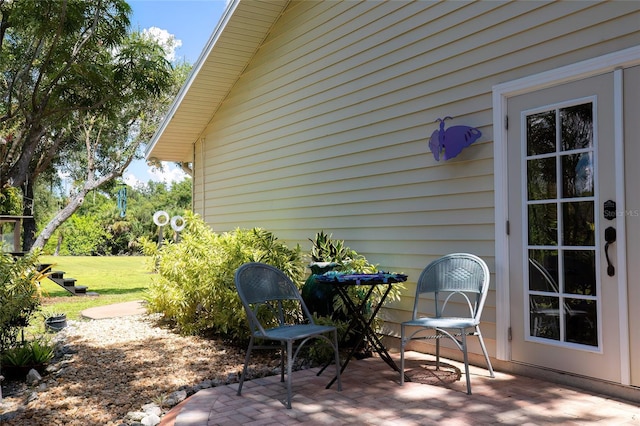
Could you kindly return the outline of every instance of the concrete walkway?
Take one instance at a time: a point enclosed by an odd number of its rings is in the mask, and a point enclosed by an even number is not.
[[[133,315],[146,314],[145,301],[132,301],[130,302],[126,302],[90,308],[81,311],[81,316],[88,319],[101,319],[121,317]]]

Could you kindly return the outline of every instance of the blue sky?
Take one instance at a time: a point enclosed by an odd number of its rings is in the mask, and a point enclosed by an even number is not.
[[[185,60],[193,65],[198,58],[227,5],[227,0],[127,0],[133,11],[131,18],[132,29],[140,31],[154,27],[164,30],[173,35],[181,44],[175,51],[176,61]],[[181,171],[170,163],[164,163],[164,174],[152,169],[143,161],[135,161],[125,172],[123,176],[126,183],[133,184],[137,182],[146,183],[150,180],[169,182],[173,180],[181,180],[184,175]]]

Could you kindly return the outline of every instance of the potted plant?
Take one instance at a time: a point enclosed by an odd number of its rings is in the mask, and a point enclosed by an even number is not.
[[[31,369],[35,369],[41,373],[44,372],[45,367],[54,356],[54,348],[46,341],[41,339],[37,339],[29,342],[24,342],[17,345],[4,351],[0,359],[3,373],[6,377],[15,379],[24,377]]]
[[[67,319],[66,314],[58,312],[53,312],[51,313],[45,313],[44,318],[45,328],[49,331],[57,332],[61,330],[67,326]]]

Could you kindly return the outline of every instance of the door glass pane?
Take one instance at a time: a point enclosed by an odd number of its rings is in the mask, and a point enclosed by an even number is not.
[[[556,157],[537,159],[527,161],[528,200],[538,200],[555,199],[557,196],[556,184],[557,180],[556,175]]]
[[[595,296],[596,294],[596,268],[595,251],[577,250],[567,250],[563,252],[564,266],[564,293]]]
[[[528,284],[526,290],[529,313],[529,335],[533,337],[593,346],[598,344],[596,287],[598,270],[596,263],[595,238],[596,233],[595,212],[595,191],[596,185],[593,122],[593,102],[553,109],[542,113],[537,112],[526,117],[526,197],[524,201],[527,208],[526,226],[528,237],[526,267]]]
[[[558,255],[556,250],[529,250],[529,289],[533,291],[540,291],[558,293]]]
[[[561,147],[562,151],[586,148],[593,146],[593,107],[591,103],[587,103],[560,109],[561,125]]]
[[[592,200],[585,202],[573,202],[563,203],[562,209],[563,237],[562,241],[564,245],[573,246],[594,246],[595,242],[595,233],[594,210]]]
[[[559,298],[546,296],[531,295],[529,300],[530,302],[530,335],[536,337],[541,337],[556,340],[560,340],[560,323]]]
[[[555,245],[558,243],[557,234],[557,207],[556,203],[551,203],[547,204],[539,204],[529,205],[528,211],[529,231],[529,245]]]
[[[563,191],[562,197],[566,198],[594,196],[593,166],[592,153],[588,152],[579,154],[567,155],[562,155]]]
[[[534,114],[527,117],[527,156],[556,152],[556,116],[555,111],[549,111],[538,114]]]
[[[565,303],[566,341],[593,346],[598,346],[597,317],[596,303],[594,300],[574,299],[565,299]]]

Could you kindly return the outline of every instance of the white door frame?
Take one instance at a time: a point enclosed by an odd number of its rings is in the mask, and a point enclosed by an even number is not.
[[[640,65],[640,45],[512,81],[493,86],[492,102],[493,110],[495,217],[495,265],[496,287],[496,359],[511,361],[509,336],[510,314],[509,305],[509,241],[507,233],[508,210],[507,157],[507,132],[505,124],[508,98],[564,83],[614,71],[614,135],[616,171],[615,173],[617,210],[625,212],[623,116],[623,91],[622,68]],[[627,305],[626,255],[626,246],[620,243],[617,247],[617,272],[619,292],[619,316],[621,355],[620,363],[622,384],[630,384],[629,326]],[[617,222],[618,235],[626,235],[625,215],[619,215]]]

